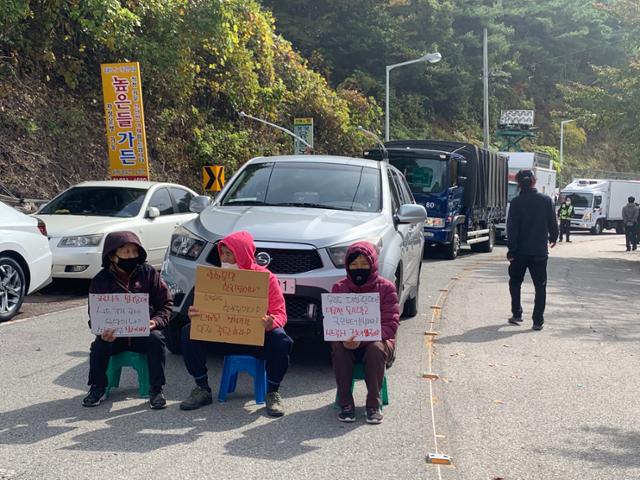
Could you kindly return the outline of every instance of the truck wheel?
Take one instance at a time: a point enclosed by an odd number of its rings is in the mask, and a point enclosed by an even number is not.
[[[603,226],[601,220],[598,220],[595,226],[596,227],[594,227],[590,229],[590,233],[594,235],[599,235],[601,234],[603,230]]]
[[[449,260],[453,260],[457,258],[460,248],[460,238],[457,230],[454,234],[451,244],[445,246],[445,258]]]
[[[489,239],[485,242],[471,245],[471,249],[475,252],[488,253],[492,253],[495,243],[495,228],[492,224],[491,228],[490,226]]]
[[[621,223],[623,222],[616,222],[616,224],[615,228],[616,234],[623,234],[625,233],[623,224]]]

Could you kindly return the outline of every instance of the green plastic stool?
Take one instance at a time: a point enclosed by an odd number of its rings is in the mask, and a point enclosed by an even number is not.
[[[356,380],[364,380],[365,377],[364,372],[364,367],[363,363],[355,363],[351,386],[351,391],[353,392]],[[386,373],[385,373],[381,390],[382,404],[387,405],[389,404]],[[336,394],[334,407],[339,408],[338,398],[337,391]]]
[[[119,385],[122,367],[130,367],[136,370],[138,378],[139,392],[140,397],[147,398],[149,395],[150,386],[148,364],[146,354],[129,351],[124,352],[111,356],[107,370],[108,384],[106,391],[106,396],[108,397],[112,388],[118,388]]]

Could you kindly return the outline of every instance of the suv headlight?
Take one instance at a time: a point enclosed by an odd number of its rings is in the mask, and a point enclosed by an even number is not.
[[[336,268],[343,268],[345,267],[347,251],[352,244],[362,241],[367,241],[373,244],[379,253],[381,251],[383,243],[382,241],[382,237],[376,237],[374,238],[367,238],[356,240],[348,244],[338,245],[332,247],[328,247],[327,250],[331,259],[333,263]]]
[[[98,246],[103,238],[104,234],[93,234],[95,235],[71,236],[64,237],[58,242],[58,247],[81,247]]]
[[[426,228],[427,227],[434,228],[443,228],[445,225],[445,220],[444,218],[434,217],[428,217],[425,223]]]
[[[592,213],[591,212],[587,212],[583,214],[583,219],[587,221],[591,221],[592,217]]]
[[[169,248],[170,255],[195,261],[199,256],[206,245],[206,241],[192,233],[184,227],[178,227],[174,232],[171,238],[170,249]]]

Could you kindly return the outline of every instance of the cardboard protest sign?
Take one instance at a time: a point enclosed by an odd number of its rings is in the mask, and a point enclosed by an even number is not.
[[[112,294],[89,294],[89,305],[92,334],[101,335],[105,330],[114,329],[116,337],[144,337],[150,335],[149,325],[150,321],[148,294],[116,293]]]
[[[269,273],[247,270],[225,269],[213,267],[198,266],[196,273],[194,304],[203,314],[191,320],[191,339],[227,343],[263,346],[265,330],[261,318],[267,313],[268,305]]]
[[[362,294],[322,294],[322,305],[324,336],[325,341],[345,341],[354,336],[356,341],[372,341],[381,340],[381,320],[380,299],[379,292]]]

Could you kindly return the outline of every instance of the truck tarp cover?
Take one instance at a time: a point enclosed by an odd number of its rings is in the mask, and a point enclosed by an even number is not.
[[[466,167],[458,174],[467,177],[465,188],[465,206],[479,208],[506,208],[508,192],[508,157],[482,149],[472,144],[455,142],[424,140],[407,140],[405,141],[391,141],[385,143],[386,148],[390,150],[389,155],[393,156],[393,149],[409,149],[432,150],[444,153],[455,153],[464,157],[467,162]]]

